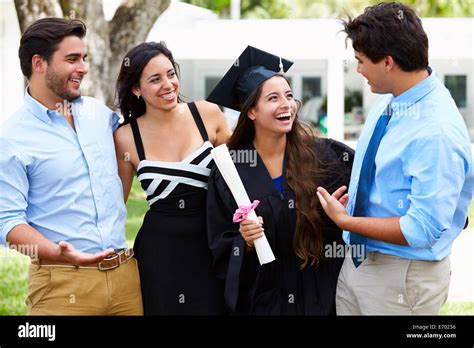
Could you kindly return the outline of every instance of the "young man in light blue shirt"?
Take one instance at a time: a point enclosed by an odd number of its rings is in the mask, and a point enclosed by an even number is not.
[[[82,39],[86,33],[86,27],[82,21],[56,18],[46,18],[34,22],[23,34],[20,45],[19,54],[22,71],[29,82],[23,106],[2,127],[0,138],[0,240],[2,244],[21,250],[28,250],[33,257],[29,274],[28,313],[36,315],[142,315],[142,306],[137,265],[132,253],[127,248],[124,231],[126,214],[121,183],[118,177],[113,135],[119,124],[119,117],[96,99],[81,96],[80,85],[88,72],[86,46]]]
[[[347,211],[338,199],[343,202],[345,186],[331,195],[323,188],[318,188],[318,196],[325,211],[344,232],[343,236],[351,256],[345,260],[339,277],[336,300],[338,315],[438,314],[448,295],[450,275],[449,257],[453,242],[467,224],[467,213],[473,192],[473,176],[471,146],[466,126],[450,94],[428,65],[428,41],[420,20],[412,9],[399,3],[384,3],[366,8],[363,14],[344,23],[346,33],[352,41],[358,65],[357,71],[367,79],[373,93],[384,94],[370,112],[358,142],[349,189]]]

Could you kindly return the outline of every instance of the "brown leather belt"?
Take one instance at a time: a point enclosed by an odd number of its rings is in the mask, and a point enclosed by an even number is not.
[[[86,266],[82,266],[50,260],[44,260],[40,259],[32,262],[32,264],[41,266],[58,267],[84,268],[89,269],[95,269],[103,271],[114,269],[118,267],[122,264],[127,262],[134,256],[133,249],[124,249],[113,253],[99,263],[89,264]]]

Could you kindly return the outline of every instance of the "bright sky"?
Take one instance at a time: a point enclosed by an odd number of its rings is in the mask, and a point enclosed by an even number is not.
[[[104,16],[106,20],[111,20],[116,10],[121,2],[120,0],[103,0],[103,4]]]

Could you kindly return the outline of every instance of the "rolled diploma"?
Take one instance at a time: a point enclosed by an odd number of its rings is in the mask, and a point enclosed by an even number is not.
[[[244,186],[236,169],[227,147],[225,143],[211,150],[212,156],[219,170],[230,190],[238,206],[246,206],[251,204],[250,200]],[[256,251],[260,264],[264,264],[269,263],[275,260],[275,257],[264,233],[263,236],[255,240],[254,243]],[[257,215],[253,209],[249,214],[248,219],[258,222]]]

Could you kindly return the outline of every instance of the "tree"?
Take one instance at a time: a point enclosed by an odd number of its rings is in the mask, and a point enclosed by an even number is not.
[[[288,18],[288,16],[292,14],[292,0],[241,0],[241,16],[245,19],[259,19],[282,18]],[[217,13],[222,18],[229,18],[230,12],[231,0],[184,0],[184,2],[209,9]]]
[[[363,12],[365,7],[374,5],[384,1],[381,0],[241,0],[241,12],[242,18],[262,19],[275,18],[283,19],[312,18],[345,18],[347,13],[355,16]],[[474,11],[473,0],[397,0],[414,8],[421,17],[470,17],[474,16]],[[223,18],[228,17],[229,13],[230,0],[183,0],[185,2],[210,9],[217,13]]]
[[[127,51],[137,44],[144,41],[156,20],[162,12],[168,8],[171,0],[123,0],[110,21],[105,20],[101,0],[14,0],[21,31],[22,32],[32,23],[36,20],[45,17],[59,17],[83,20],[87,26],[87,34],[85,39],[88,49],[88,56],[90,72],[84,82],[82,89],[84,95],[92,95],[104,102],[112,108],[114,104],[115,81],[118,74],[121,62]]]

